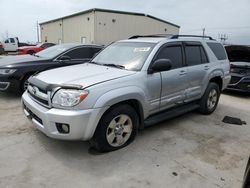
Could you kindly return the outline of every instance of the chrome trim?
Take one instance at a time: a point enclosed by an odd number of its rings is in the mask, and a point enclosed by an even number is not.
[[[244,78],[243,76],[239,81],[233,84],[229,84],[231,83],[227,84],[230,86],[234,86],[239,84]]]
[[[4,91],[7,90],[10,84],[9,82],[0,82],[0,84],[6,84],[6,87],[4,88],[0,88],[0,91]]]
[[[47,92],[47,94],[44,93],[40,91],[40,89],[38,87],[29,85],[27,89],[28,90],[28,94],[32,99],[33,100],[39,104],[47,108],[51,108],[51,99],[50,101],[51,92]],[[38,98],[40,99],[48,102],[48,105],[45,104],[41,102],[32,96],[33,95]]]

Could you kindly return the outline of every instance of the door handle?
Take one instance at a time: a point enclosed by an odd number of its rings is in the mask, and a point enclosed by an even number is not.
[[[209,70],[210,68],[211,67],[207,65],[205,66],[204,67],[205,70]]]
[[[188,73],[184,70],[181,70],[179,74],[180,75],[186,75]]]

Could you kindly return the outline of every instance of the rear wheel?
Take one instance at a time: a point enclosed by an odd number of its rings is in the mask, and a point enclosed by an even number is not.
[[[138,116],[136,112],[131,106],[124,104],[120,105],[117,105],[112,108],[106,113],[104,115],[101,119],[98,125],[95,133],[92,140],[91,141],[92,145],[99,151],[102,152],[106,152],[116,150],[126,146],[130,143],[132,142],[136,135],[138,126],[139,124]]]
[[[209,83],[207,88],[201,100],[200,101],[200,106],[199,111],[204,114],[210,114],[214,112],[218,104],[218,103],[220,96],[220,89],[218,85],[218,84],[212,82],[210,83]]]

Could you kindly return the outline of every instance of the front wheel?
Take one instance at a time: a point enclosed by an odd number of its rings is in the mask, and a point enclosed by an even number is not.
[[[98,125],[94,135],[91,141],[92,145],[99,151],[102,152],[106,152],[116,150],[126,146],[133,141],[136,135],[138,126],[139,124],[138,116],[135,110],[130,106],[126,104],[121,104],[123,105],[118,105],[113,107],[106,113],[104,115],[101,119]]]
[[[202,114],[206,114],[206,115],[210,114],[214,112],[218,104],[220,96],[220,89],[218,85],[218,84],[212,82],[210,83],[209,83],[207,88],[203,96],[200,101],[200,106],[199,110]]]
[[[20,89],[21,93],[23,93],[27,90],[28,84],[28,80],[30,77],[30,75],[26,76],[25,76],[21,83],[21,88]]]

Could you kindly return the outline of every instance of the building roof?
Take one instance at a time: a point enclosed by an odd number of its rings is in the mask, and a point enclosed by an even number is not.
[[[175,27],[180,28],[180,26],[164,20],[147,14],[132,12],[121,11],[115,10],[102,9],[96,8],[92,8],[94,9],[91,9],[83,11],[77,13],[62,17],[48,21],[40,23],[40,25],[41,25],[54,22],[59,20],[69,18],[80,15],[88,13],[97,11],[98,12],[105,12],[110,13],[123,14],[139,16],[143,16],[151,18],[167,24],[171,25]]]

